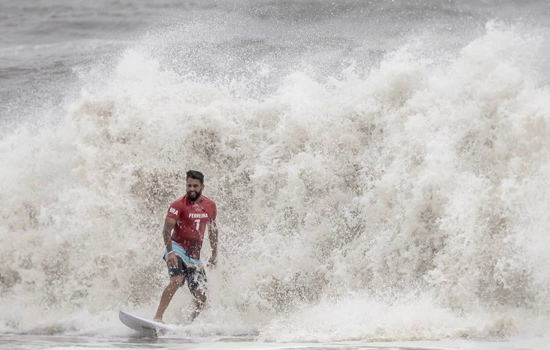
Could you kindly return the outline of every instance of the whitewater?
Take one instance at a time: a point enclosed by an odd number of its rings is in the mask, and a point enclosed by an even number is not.
[[[377,2],[366,3],[238,2],[198,4],[165,1],[161,19],[144,16],[150,22],[116,38],[96,30],[86,38],[50,36],[51,42],[20,43],[1,40],[2,107],[0,113],[0,349],[152,348],[243,349],[302,348],[549,349],[550,336],[550,96],[549,31],[543,15],[550,13],[544,2],[529,2],[533,17],[514,18],[514,1],[500,7],[496,2],[434,3]],[[192,168],[205,173],[205,194],[217,202],[220,247],[218,267],[208,270],[210,306],[191,325],[184,320],[192,308],[191,295],[182,287],[165,313],[165,321],[178,324],[177,331],[155,340],[140,340],[118,320],[118,309],[152,319],[168,277],[162,256],[162,225],[170,203],[185,193],[185,172]],[[129,6],[116,13],[145,14]],[[201,257],[207,262],[210,252],[206,239]],[[30,81],[12,72],[29,70]],[[68,8],[67,18],[78,17]]]

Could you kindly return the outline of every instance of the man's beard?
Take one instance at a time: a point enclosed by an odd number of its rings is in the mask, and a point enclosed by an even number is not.
[[[187,192],[187,194],[188,198],[192,201],[196,201],[201,195],[202,193],[202,189],[201,191],[195,192],[196,191]]]

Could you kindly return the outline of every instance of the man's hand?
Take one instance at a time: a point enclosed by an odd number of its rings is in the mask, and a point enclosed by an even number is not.
[[[176,254],[174,252],[170,252],[168,255],[167,262],[167,266],[170,268],[174,268],[178,266],[178,263]]]
[[[216,266],[217,261],[217,257],[216,256],[212,256],[209,260],[207,266],[207,267],[211,268],[215,268]]]

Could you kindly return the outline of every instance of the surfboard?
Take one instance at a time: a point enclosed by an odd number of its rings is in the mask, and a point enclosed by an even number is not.
[[[162,334],[171,329],[171,327],[165,324],[157,322],[136,316],[123,311],[119,311],[119,318],[123,324],[132,329],[144,335],[157,335]]]

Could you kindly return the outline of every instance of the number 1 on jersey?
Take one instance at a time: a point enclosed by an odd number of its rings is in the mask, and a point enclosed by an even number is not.
[[[199,231],[200,221],[199,219],[198,219],[194,221],[196,225],[196,230]]]

